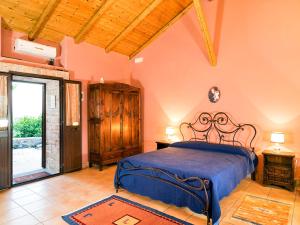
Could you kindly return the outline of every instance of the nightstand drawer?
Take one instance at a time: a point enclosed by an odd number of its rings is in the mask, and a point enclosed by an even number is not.
[[[279,156],[273,156],[269,155],[265,157],[265,161],[267,161],[264,163],[274,163],[284,165],[291,165],[292,163],[292,158],[285,157]]]
[[[267,176],[274,175],[278,177],[285,178],[291,178],[292,174],[292,172],[290,168],[284,167],[280,167],[270,166],[266,168],[266,173],[269,175]]]
[[[291,179],[287,178],[282,178],[277,176],[271,175],[267,177],[268,181],[268,183],[278,185],[291,185],[293,182],[292,183]]]

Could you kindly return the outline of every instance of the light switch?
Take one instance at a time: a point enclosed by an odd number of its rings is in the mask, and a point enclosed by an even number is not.
[[[56,107],[56,96],[55,95],[51,95],[50,98],[50,107],[51,109],[55,109]]]

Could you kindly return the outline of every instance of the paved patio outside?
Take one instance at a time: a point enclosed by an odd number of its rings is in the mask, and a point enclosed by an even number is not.
[[[43,169],[41,163],[42,165],[42,151],[41,149],[29,148],[24,148],[22,149],[13,149],[13,177],[17,177],[21,175],[23,175],[30,172]]]

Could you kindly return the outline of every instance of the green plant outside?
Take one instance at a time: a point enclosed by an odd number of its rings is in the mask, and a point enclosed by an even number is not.
[[[14,122],[13,131],[13,136],[16,138],[35,137],[41,137],[42,135],[42,118],[41,116],[37,117],[28,117],[26,116],[19,119]]]

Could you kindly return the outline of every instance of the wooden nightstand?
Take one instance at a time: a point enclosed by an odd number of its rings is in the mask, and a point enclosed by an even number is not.
[[[294,190],[294,159],[295,155],[293,152],[270,150],[265,150],[264,152],[263,150],[264,162],[264,166],[263,183],[266,185],[275,185],[279,186],[284,187],[292,191]]]
[[[156,141],[157,146],[157,150],[169,147],[169,145],[173,143],[173,142],[166,140],[162,140],[160,141]]]

